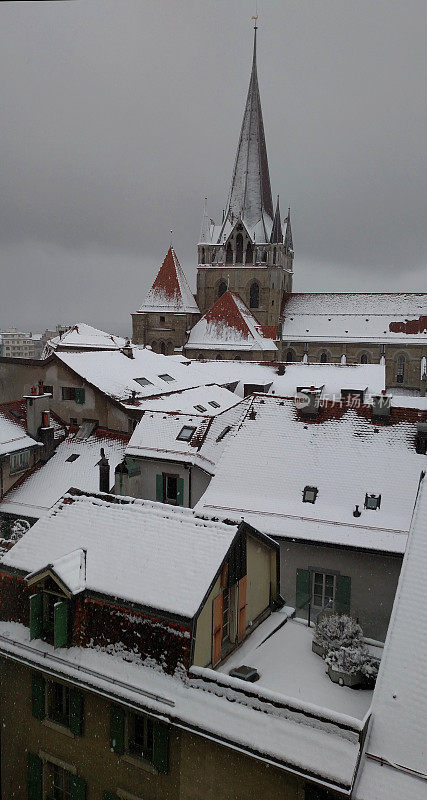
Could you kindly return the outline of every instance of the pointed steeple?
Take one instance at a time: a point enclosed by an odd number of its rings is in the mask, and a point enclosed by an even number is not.
[[[138,312],[152,312],[199,313],[198,307],[172,245],[171,245],[162,264],[153,284]]]
[[[257,74],[256,49],[257,28],[255,24],[252,68],[247,98],[236,156],[224,224],[221,232],[220,241],[226,224],[241,218],[253,239],[255,233],[258,242],[269,242],[273,218],[273,209],[267,153]]]
[[[273,224],[270,241],[272,244],[281,243],[283,242],[283,236],[279,203],[279,196],[278,194],[275,214]]]
[[[211,221],[208,216],[207,211],[207,197],[205,197],[203,214],[201,227],[199,243],[207,243],[211,241],[211,232],[210,234]]]
[[[286,224],[287,222],[284,241],[286,254],[294,253],[293,242],[291,224],[291,211],[289,206],[288,211],[288,215],[286,219]]]

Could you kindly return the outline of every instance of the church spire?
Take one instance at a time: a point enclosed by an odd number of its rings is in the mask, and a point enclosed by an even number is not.
[[[291,224],[291,211],[289,206],[288,211],[288,215],[286,219],[286,228],[284,241],[286,254],[293,254],[294,250],[293,249],[293,242]]]
[[[207,209],[207,196],[204,200],[204,205],[202,221],[199,242],[200,243],[210,242],[211,238],[210,231],[211,221],[208,216]]]
[[[236,156],[225,218],[225,225],[241,218],[252,238],[256,238],[258,242],[269,242],[273,219],[273,208],[265,137],[257,74],[256,45],[257,27],[255,23],[252,68],[247,98]],[[224,230],[223,226],[221,236]]]
[[[274,218],[272,231],[270,241],[272,244],[283,243],[283,235],[280,215],[279,198],[278,194],[277,199],[276,209]]]

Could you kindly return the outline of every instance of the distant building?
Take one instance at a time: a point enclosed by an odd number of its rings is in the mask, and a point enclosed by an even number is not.
[[[40,358],[43,347],[42,339],[42,335],[19,331],[15,327],[1,333],[2,341],[2,348],[1,355],[5,357],[18,358],[35,359]]]

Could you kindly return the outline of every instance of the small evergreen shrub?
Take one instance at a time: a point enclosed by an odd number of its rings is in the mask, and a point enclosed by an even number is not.
[[[363,644],[363,633],[359,624],[353,619],[346,615],[340,615],[335,613],[323,616],[317,623],[314,634],[314,640],[328,652],[339,649],[341,647],[351,647]]]

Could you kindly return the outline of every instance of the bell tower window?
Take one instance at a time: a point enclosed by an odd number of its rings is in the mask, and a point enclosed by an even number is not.
[[[250,308],[259,308],[259,287],[258,283],[255,282],[251,284],[250,289]]]
[[[247,264],[252,264],[253,260],[253,247],[252,242],[248,241],[246,249],[245,262]]]
[[[206,263],[205,248],[203,247],[201,251],[201,263],[204,264]]]
[[[231,243],[230,240],[227,244],[226,249],[226,264],[232,264],[233,262],[233,252]]]
[[[227,290],[227,283],[226,285],[225,281],[221,281],[218,287],[218,298],[220,298]]]
[[[238,233],[236,237],[236,263],[240,264],[243,263],[243,237],[241,233]]]

